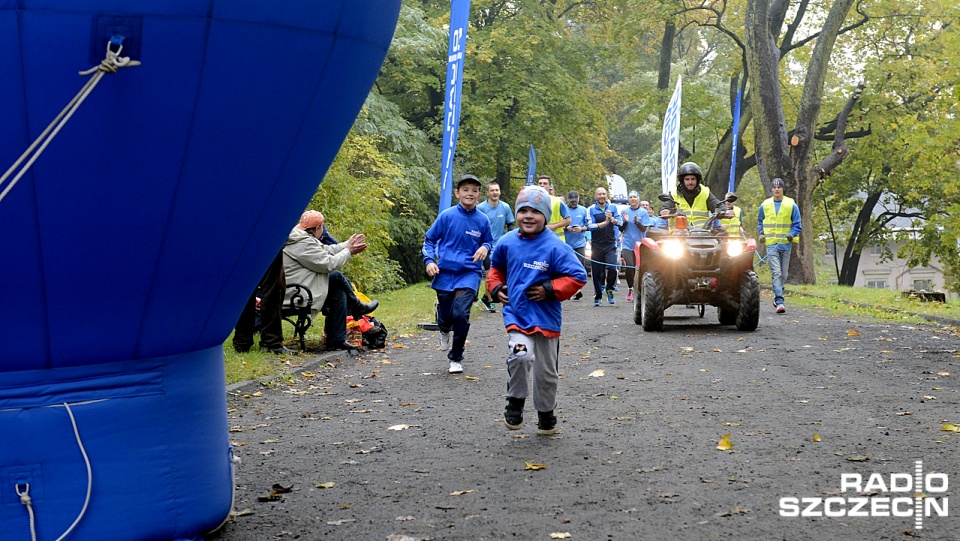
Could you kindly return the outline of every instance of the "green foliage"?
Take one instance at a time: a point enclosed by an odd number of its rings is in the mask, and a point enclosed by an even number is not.
[[[339,240],[344,241],[353,233],[364,233],[369,246],[367,250],[351,259],[344,271],[361,291],[370,292],[386,290],[400,286],[399,265],[383,256],[394,242],[390,235],[390,218],[394,207],[393,196],[407,184],[401,173],[401,169],[385,157],[377,148],[378,138],[351,132],[327,173],[322,184],[312,199],[309,207],[323,212],[328,230]]]
[[[744,0],[692,4],[668,0],[610,0],[605,2],[473,0],[470,18],[455,173],[471,171],[485,180],[507,179],[503,198],[509,202],[523,182],[529,144],[537,148],[538,172],[553,175],[561,193],[573,188],[590,194],[607,173],[616,172],[649,200],[660,192],[660,137],[663,109],[679,73],[684,76],[681,143],[706,170],[731,122],[730,80],[741,73]],[[955,0],[869,0],[846,23],[857,23],[863,11],[870,21],[839,37],[822,98],[822,124],[834,118],[861,77],[867,88],[846,129],[871,129],[868,138],[847,140],[851,156],[815,189],[813,216],[815,237],[829,230],[828,214],[841,242],[848,237],[859,208],[857,194],[883,193],[891,214],[922,210],[900,255],[918,266],[938,255],[947,274],[960,288],[959,230],[951,220],[960,211],[958,97],[960,50]],[[450,0],[404,0],[396,34],[382,71],[349,137],[312,204],[326,214],[340,240],[353,232],[365,232],[372,247],[353,261],[347,272],[367,290],[376,291],[424,279],[420,250],[423,232],[436,217]],[[780,63],[784,118],[792,125],[800,107],[800,91],[813,40],[790,50]],[[757,205],[766,197],[756,168],[746,172],[736,192],[753,231]],[[657,91],[660,45],[667,20],[677,24],[669,89]],[[895,240],[894,232],[878,215],[858,246]],[[754,153],[752,123],[747,129],[740,156]],[[804,40],[818,29],[806,24],[795,30],[794,42]],[[830,153],[832,141],[818,141],[816,155]],[[822,18],[829,5],[817,4],[807,10]]]

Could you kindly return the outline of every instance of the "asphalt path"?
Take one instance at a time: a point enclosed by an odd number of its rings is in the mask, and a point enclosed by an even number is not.
[[[242,461],[237,476],[235,514],[217,536],[226,541],[285,539],[412,540],[563,539],[794,539],[799,540],[960,539],[960,433],[943,430],[960,423],[960,341],[957,328],[934,324],[920,326],[833,317],[791,307],[779,316],[764,291],[759,329],[749,334],[717,323],[714,307],[701,319],[694,308],[668,308],[664,332],[646,333],[633,322],[633,307],[620,291],[615,305],[594,306],[588,299],[565,302],[557,415],[559,432],[553,436],[536,435],[536,414],[529,399],[523,429],[509,432],[503,424],[506,343],[501,314],[474,311],[463,375],[450,375],[434,332],[390,339],[386,349],[356,357],[308,359],[298,371],[269,385],[250,383],[232,386],[228,393],[231,438]],[[732,448],[717,449],[726,433]]]

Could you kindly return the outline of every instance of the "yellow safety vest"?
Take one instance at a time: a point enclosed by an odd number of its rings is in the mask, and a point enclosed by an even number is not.
[[[561,199],[555,196],[551,196],[551,217],[549,223],[550,224],[558,223],[563,219],[561,215]],[[564,228],[559,228],[554,230],[554,232],[560,239],[565,241]]]
[[[739,229],[742,225],[742,209],[737,206],[733,206],[732,209],[734,213],[734,217],[722,219],[720,220],[721,224],[727,226],[727,230],[728,232],[732,230],[739,231]]]
[[[701,191],[695,198],[692,206],[688,204],[685,197],[679,196],[675,188],[671,193],[679,208],[687,216],[689,226],[695,226],[704,227],[711,214],[707,206],[707,203],[710,193],[708,186],[700,185]]]
[[[764,213],[763,228],[765,239],[765,244],[768,246],[778,244],[790,233],[792,226],[792,214],[795,202],[791,197],[784,197],[780,204],[779,214],[776,211],[775,202],[772,197],[763,202],[762,207]],[[799,234],[793,238],[793,243],[799,243]]]

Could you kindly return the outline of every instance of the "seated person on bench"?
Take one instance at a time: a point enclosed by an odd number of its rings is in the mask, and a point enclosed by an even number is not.
[[[349,281],[339,270],[352,256],[365,250],[367,245],[363,234],[353,234],[347,241],[332,245],[323,244],[319,240],[323,233],[324,216],[314,209],[304,212],[298,224],[291,231],[283,249],[285,277],[288,284],[298,283],[308,288],[313,293],[313,314],[322,310],[325,316],[326,349],[354,351],[360,349],[346,342],[346,318],[348,314],[356,319],[375,310],[379,303],[375,300],[365,304],[357,298]],[[288,299],[293,292],[287,290]]]

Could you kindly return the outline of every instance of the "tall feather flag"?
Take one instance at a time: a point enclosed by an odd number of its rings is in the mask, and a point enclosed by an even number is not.
[[[440,213],[451,206],[453,186],[452,172],[460,117],[464,57],[470,6],[470,0],[451,0],[450,33],[448,51],[448,62],[446,78],[446,92],[444,110],[441,174],[441,186],[439,206]]]
[[[528,167],[526,181],[526,186],[534,185],[536,182],[536,152],[533,146],[531,144],[529,148],[528,159]]]
[[[678,77],[675,90],[669,102],[664,119],[661,137],[661,153],[662,193],[667,193],[675,183],[678,165],[680,119],[681,101],[681,77]]]
[[[741,101],[741,89],[738,89],[734,108],[732,132],[733,139],[732,144],[732,150],[730,174],[728,191],[733,193],[735,186],[735,179],[737,159],[739,132],[739,125]]]

